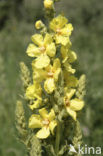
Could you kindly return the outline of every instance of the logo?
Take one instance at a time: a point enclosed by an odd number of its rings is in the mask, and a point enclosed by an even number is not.
[[[69,153],[76,153],[84,155],[82,154],[89,154],[87,155],[91,154],[94,155],[92,154],[101,155],[102,151],[101,147],[89,147],[86,145],[82,147],[79,145],[78,146],[76,150],[73,145],[70,144],[69,146],[70,148],[69,149]]]
[[[77,153],[77,152],[74,147],[74,145],[73,147],[70,143],[70,148],[69,153]]]

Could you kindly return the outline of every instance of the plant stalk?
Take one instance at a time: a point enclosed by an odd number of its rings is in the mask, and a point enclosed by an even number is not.
[[[59,150],[60,141],[61,135],[61,131],[60,122],[58,121],[57,129],[56,133],[56,137],[55,150],[56,156],[58,156]]]

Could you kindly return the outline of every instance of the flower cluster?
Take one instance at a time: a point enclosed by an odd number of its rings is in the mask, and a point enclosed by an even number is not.
[[[70,37],[73,30],[73,28],[72,24],[68,22],[67,18],[60,14],[49,21],[49,26],[47,29],[41,20],[37,21],[35,25],[36,29],[39,30],[44,29],[45,31],[43,34],[41,30],[40,33],[35,34],[31,37],[32,43],[30,43],[26,51],[27,55],[33,58],[32,65],[33,75],[32,73],[33,80],[33,84],[29,85],[26,90],[26,98],[31,101],[29,106],[32,111],[33,109],[34,114],[30,117],[29,122],[29,128],[36,129],[40,129],[36,134],[37,138],[43,139],[47,138],[50,134],[54,134],[54,130],[58,124],[57,119],[58,121],[57,115],[54,109],[53,110],[53,105],[56,104],[56,101],[51,103],[51,101],[49,104],[49,97],[52,97],[57,89],[60,75],[62,73],[64,84],[63,89],[64,87],[64,97],[63,106],[67,113],[68,113],[68,117],[71,116],[75,121],[77,117],[77,111],[81,110],[82,109],[84,105],[84,101],[77,98],[76,97],[76,88],[78,84],[78,80],[74,75],[74,74],[76,70],[72,68],[72,64],[77,58],[77,56],[75,52],[71,50],[71,44]],[[54,4],[52,0],[44,0],[44,5],[45,9],[49,10],[53,9]],[[45,98],[43,97],[47,97],[47,102],[44,102]]]

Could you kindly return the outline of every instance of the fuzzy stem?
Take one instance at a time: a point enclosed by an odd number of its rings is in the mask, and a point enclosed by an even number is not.
[[[57,129],[56,133],[56,137],[55,150],[56,156],[58,156],[59,150],[60,141],[61,133],[60,122],[58,121]]]

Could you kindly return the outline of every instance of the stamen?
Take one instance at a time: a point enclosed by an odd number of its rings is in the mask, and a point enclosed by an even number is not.
[[[55,31],[59,34],[61,34],[61,29],[59,28]]]
[[[49,126],[50,121],[47,119],[46,119],[42,121],[43,125],[48,126]]]
[[[68,98],[65,98],[65,102],[66,106],[70,106],[70,102]]]
[[[42,52],[43,52],[47,49],[44,47],[45,46],[41,47],[38,49]]]
[[[68,29],[67,32],[68,33],[71,31]]]
[[[48,72],[48,77],[53,77],[54,73],[52,72]]]

